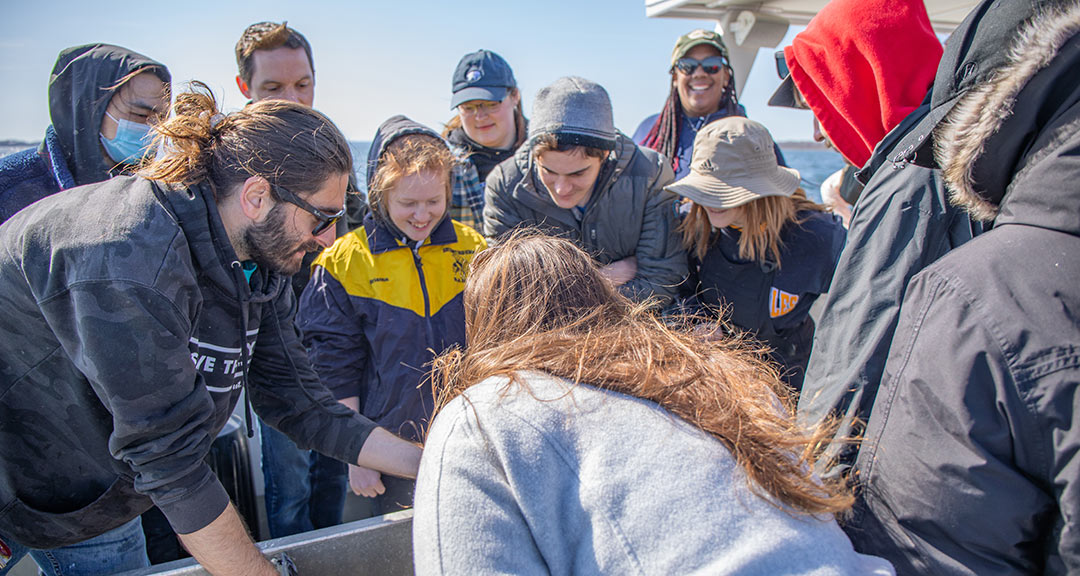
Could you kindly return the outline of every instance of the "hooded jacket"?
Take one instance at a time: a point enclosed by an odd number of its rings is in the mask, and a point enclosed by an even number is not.
[[[530,146],[522,146],[512,159],[497,166],[489,176],[485,193],[484,236],[494,238],[520,227],[537,226],[547,233],[570,239],[587,252],[602,266],[634,255],[637,259],[637,276],[619,288],[622,293],[639,301],[654,295],[667,305],[687,273],[686,253],[677,234],[677,220],[672,205],[676,196],[662,188],[673,181],[672,168],[664,158],[652,150],[639,147],[619,132],[614,152],[602,166],[581,220],[577,220],[571,210],[557,207],[539,178]]]
[[[339,398],[359,396],[360,412],[391,431],[416,441],[422,440],[434,408],[431,381],[426,377],[429,363],[435,355],[453,346],[465,346],[465,329],[463,291],[467,271],[474,255],[487,246],[480,234],[445,215],[422,243],[413,242],[390,221],[384,209],[372,201],[371,209],[362,227],[340,238],[314,261],[312,278],[302,296],[297,322],[321,380]],[[410,134],[424,134],[439,139],[438,134],[402,116],[394,116],[380,127],[369,151],[368,180],[369,191],[383,152],[392,141]]]
[[[984,226],[971,221],[965,211],[950,204],[943,178],[933,159],[931,130],[965,93],[988,82],[1003,64],[1012,34],[1033,13],[1038,4],[1052,4],[1059,0],[985,0],[967,16],[953,33],[936,74],[934,85],[920,106],[883,139],[857,177],[867,184],[854,210],[848,234],[820,319],[798,409],[799,418],[810,425],[834,416],[839,417],[838,438],[857,436],[870,416],[903,299],[911,278],[943,255],[971,240]],[[836,456],[833,473],[847,473],[854,463],[858,445],[841,440],[830,447],[831,456]]]
[[[784,51],[791,78],[833,145],[852,165],[863,166],[880,140],[921,103],[933,79],[943,49],[933,30],[923,0],[834,0],[826,5]]]
[[[247,396],[263,421],[289,435],[302,446],[353,463],[374,424],[335,402],[312,370],[293,323],[296,302],[285,278],[258,268],[248,283],[230,243],[211,193],[202,185],[176,190],[137,177],[122,177],[60,193],[33,204],[0,226],[0,292],[6,313],[0,317],[0,391],[6,414],[0,421],[0,533],[32,548],[49,548],[76,543],[117,527],[154,505],[162,510],[177,533],[186,534],[205,527],[225,509],[229,496],[203,459],[247,384]]]
[[[104,44],[93,44],[70,48],[61,52],[54,66],[49,82],[49,110],[52,123],[46,130],[45,138],[39,147],[25,150],[0,159],[0,223],[24,207],[46,196],[71,187],[99,182],[112,176],[113,163],[105,156],[100,140],[100,129],[109,102],[118,89],[115,85],[129,74],[144,69],[152,72],[167,85],[172,81],[166,66],[142,55],[120,47]]]
[[[1080,428],[1075,421],[1080,378],[1080,228],[1080,94],[1080,4],[1071,1],[1035,18],[1016,33],[1006,65],[989,81],[961,97],[934,135],[936,154],[954,199],[978,218],[993,221],[993,229],[943,257],[912,279],[901,307],[901,315],[857,465],[858,479],[863,483],[862,502],[849,532],[857,548],[889,558],[901,573],[966,574],[1071,574],[1080,572]]]

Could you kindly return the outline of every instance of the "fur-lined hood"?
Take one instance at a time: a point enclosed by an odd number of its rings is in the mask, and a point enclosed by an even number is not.
[[[966,208],[975,220],[1003,223],[1022,223],[1080,234],[1080,111],[1080,2],[1069,0],[1038,14],[1018,30],[1004,65],[986,82],[965,93],[934,133],[935,156],[943,171],[953,204]]]

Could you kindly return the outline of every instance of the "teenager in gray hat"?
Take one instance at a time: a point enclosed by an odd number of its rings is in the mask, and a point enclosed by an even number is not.
[[[725,316],[735,328],[747,331],[769,346],[773,359],[781,365],[781,377],[796,393],[800,391],[813,340],[815,324],[808,311],[820,294],[827,292],[846,234],[839,218],[825,211],[825,207],[808,200],[799,186],[799,172],[778,164],[771,135],[762,124],[740,117],[730,117],[708,124],[697,134],[689,175],[666,188],[686,199],[679,212],[686,215],[679,228],[684,246],[690,251],[690,279],[682,286],[690,301],[705,308],[708,315]]]
[[[610,99],[603,87],[579,77],[564,77],[539,91],[534,102],[528,140],[512,159],[497,166],[487,178],[484,214],[484,235],[495,239],[511,229],[535,225],[550,234],[572,239],[601,264],[603,273],[626,295],[639,301],[656,295],[666,305],[686,275],[686,259],[675,229],[677,224],[672,206],[675,196],[662,188],[673,180],[671,167],[657,152],[641,148],[615,129]]]

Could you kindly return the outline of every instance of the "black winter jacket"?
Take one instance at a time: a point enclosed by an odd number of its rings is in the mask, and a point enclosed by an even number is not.
[[[980,219],[993,219],[994,228],[940,259],[912,279],[901,306],[901,314],[857,464],[855,477],[864,486],[854,520],[846,527],[858,551],[887,557],[901,574],[1076,574],[1080,570],[1080,396],[1080,150],[1080,5],[1073,2],[1067,12],[1042,15],[1018,32],[1012,58],[995,79],[963,96],[937,133],[937,155],[955,200]]]
[[[815,336],[815,342],[798,408],[799,418],[810,425],[833,415],[841,417],[837,436],[854,437],[869,418],[908,283],[913,276],[950,251],[964,244],[984,228],[971,220],[963,210],[951,205],[933,151],[933,128],[967,91],[986,84],[1005,60],[1014,31],[1041,5],[1059,4],[1061,0],[985,0],[956,28],[947,44],[933,86],[924,103],[885,137],[858,176],[867,185],[855,208],[849,232]],[[855,459],[857,445],[841,441],[830,447],[831,456],[839,456],[831,473],[846,474]]]
[[[248,397],[263,421],[289,435],[302,446],[353,463],[374,424],[336,402],[315,377],[293,323],[295,300],[286,278],[258,269],[247,283],[210,194],[204,186],[172,191],[142,178],[120,177],[102,183],[74,188],[37,202],[0,226],[0,384],[6,415],[0,419],[0,534],[32,548],[49,548],[79,542],[121,525],[156,504],[179,534],[201,529],[223,512],[229,497],[203,459],[248,382]]]

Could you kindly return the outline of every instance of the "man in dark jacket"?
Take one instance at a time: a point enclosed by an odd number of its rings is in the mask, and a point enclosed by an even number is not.
[[[138,160],[150,141],[139,138],[149,131],[148,123],[155,121],[168,110],[170,75],[165,66],[142,55],[120,47],[103,44],[93,44],[64,49],[55,63],[49,82],[49,109],[52,122],[41,145],[0,158],[0,224],[31,203],[62,190],[108,179],[121,168]]]
[[[538,91],[529,126],[529,139],[512,158],[497,166],[488,177],[484,213],[484,235],[492,239],[518,227],[537,226],[549,233],[571,239],[596,259],[606,276],[626,295],[639,301],[656,295],[661,305],[668,303],[687,273],[686,254],[677,235],[677,223],[672,205],[676,196],[662,188],[674,179],[670,165],[655,151],[639,147],[614,128],[612,108],[607,92],[600,86],[583,78],[565,77]]]
[[[261,463],[264,481],[264,500],[270,537],[278,538],[342,523],[347,490],[347,468],[344,463],[314,451],[301,449],[284,434],[269,426],[260,425]],[[280,99],[312,107],[315,99],[315,78],[312,51],[308,40],[299,32],[283,23],[259,22],[247,27],[235,47],[238,74],[236,80],[239,90],[254,103],[267,99]],[[318,253],[312,252],[306,256],[300,271],[292,277],[292,287],[298,300],[309,280],[311,264]],[[339,236],[347,232],[346,217],[337,226]],[[346,200],[347,208],[360,197],[351,193]],[[362,220],[364,212],[360,210],[357,215]]]
[[[985,0],[954,31],[937,68],[932,90],[923,98],[923,102],[884,137],[857,175],[866,185],[853,214],[846,245],[840,259],[820,321],[798,409],[800,419],[813,424],[834,415],[841,418],[837,436],[850,437],[858,434],[870,415],[906,288],[911,277],[951,250],[968,241],[982,229],[960,209],[950,205],[945,185],[933,159],[931,130],[963,93],[988,81],[1004,61],[1006,44],[1018,25],[1031,15],[1034,5],[1053,1]],[[840,441],[829,447],[830,456],[835,457],[832,473],[846,474],[854,463],[859,445]]]
[[[0,317],[0,394],[6,403],[0,424],[0,548],[46,561],[60,550],[85,549],[77,566],[85,572],[112,573],[146,564],[140,533],[122,548],[101,553],[107,542],[81,543],[120,530],[128,535],[139,514],[156,504],[189,550],[211,574],[277,574],[252,544],[225,492],[203,458],[242,396],[264,420],[301,444],[339,459],[395,475],[415,477],[420,450],[336,402],[315,375],[293,323],[296,301],[287,279],[300,268],[304,253],[333,242],[333,225],[342,215],[352,156],[342,135],[327,118],[301,104],[266,100],[224,117],[205,90],[178,96],[175,117],[158,128],[167,137],[165,152],[137,177],[122,177],[56,194],[27,208],[0,226],[0,295],[6,313]],[[86,564],[93,551],[105,564]]]
[[[1080,170],[1080,3],[1058,3],[1010,34],[1007,60],[992,79],[962,95],[934,133],[935,154],[954,202],[993,228],[953,251],[912,278],[901,306],[901,313],[856,469],[864,500],[847,531],[858,550],[888,558],[901,574],[1076,574],[1080,570],[1080,427],[1075,419],[1080,380]]]

